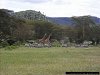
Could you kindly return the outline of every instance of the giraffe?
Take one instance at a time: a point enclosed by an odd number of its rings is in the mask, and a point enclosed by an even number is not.
[[[44,44],[45,40],[47,34],[45,33],[43,37],[40,39],[39,38],[39,43],[40,43]]]
[[[45,39],[44,44],[49,47],[50,47],[50,38],[52,34],[50,33],[48,37]]]

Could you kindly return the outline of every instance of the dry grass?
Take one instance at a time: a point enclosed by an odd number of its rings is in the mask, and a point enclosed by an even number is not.
[[[9,51],[9,50],[0,49],[0,75],[65,75],[65,72],[71,72],[75,71],[74,72],[78,71],[79,72],[85,71],[87,72],[92,71],[90,72],[99,71],[100,73],[100,48],[96,47],[84,48],[31,48],[22,47],[18,48],[14,50]]]

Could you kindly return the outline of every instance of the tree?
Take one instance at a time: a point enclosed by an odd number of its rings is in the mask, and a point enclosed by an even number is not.
[[[79,17],[72,17],[72,18],[74,21],[76,25],[75,28],[77,31],[77,38],[82,42],[85,40],[91,40],[95,39],[96,40],[98,36],[97,36],[100,30],[99,31],[99,27],[98,29],[97,26],[93,20],[92,21],[91,16],[81,16]]]
[[[35,21],[33,24],[33,28],[35,35],[35,39],[40,38],[46,33],[48,34],[52,33],[53,24],[45,21]]]
[[[24,20],[20,19],[10,15],[8,12],[8,10],[0,10],[0,38],[3,39],[8,40],[6,39],[11,39],[22,40],[20,41],[32,38],[33,34],[32,33],[31,26],[26,24],[29,24]]]
[[[1,9],[0,12],[0,33],[2,33],[2,34],[3,39],[6,38],[12,34],[12,31],[15,26],[13,22],[15,22],[13,20],[15,19],[13,17],[9,15],[8,10],[5,10]]]

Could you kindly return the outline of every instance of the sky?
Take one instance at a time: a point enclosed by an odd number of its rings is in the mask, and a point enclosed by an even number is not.
[[[100,17],[100,0],[0,0],[0,9],[3,9],[1,8],[5,9],[14,10],[15,12],[27,10],[32,10],[39,11],[45,15],[49,17],[67,17],[78,16],[89,15],[93,16]]]

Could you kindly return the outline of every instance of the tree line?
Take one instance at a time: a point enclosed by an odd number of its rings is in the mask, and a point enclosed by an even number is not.
[[[100,40],[100,25],[96,25],[93,21],[90,16],[84,16],[76,17],[72,17],[73,21],[74,19],[75,25],[73,26],[67,26],[67,25],[65,26],[57,25],[44,20],[38,20],[32,21],[34,20],[28,20],[17,18],[13,16],[9,15],[10,14],[2,10],[0,10],[0,42],[1,44],[2,40],[6,40],[10,39],[15,40],[22,42],[29,40],[36,40],[42,38],[45,33],[49,35],[51,32],[52,34],[51,39],[55,39],[59,41],[60,40],[64,38],[65,37],[69,37],[70,42],[81,43],[85,40],[96,42],[96,44],[99,44]]]

